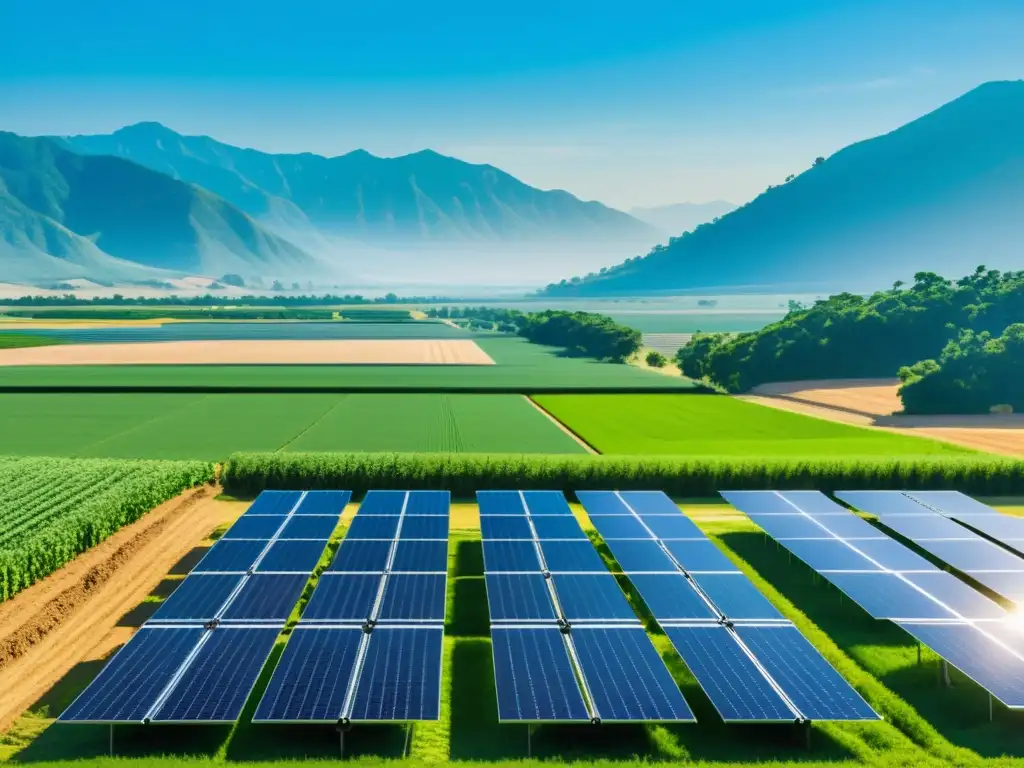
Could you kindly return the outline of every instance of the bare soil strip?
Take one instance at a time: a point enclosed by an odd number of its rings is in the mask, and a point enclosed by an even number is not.
[[[555,425],[562,431],[569,436],[590,454],[597,455],[600,453],[582,438],[557,419],[557,418],[528,396],[524,396],[528,403],[549,419]]]
[[[472,340],[432,340],[361,339],[357,340],[246,340],[184,341],[141,343],[61,345],[0,350],[0,366],[101,365],[222,365],[269,364],[300,365],[305,364],[494,365],[494,361]]]
[[[239,516],[248,504],[215,500],[219,487],[207,486],[187,492],[161,505],[54,574],[0,605],[0,731],[6,729],[19,715],[41,699],[47,692],[78,665],[102,659],[131,636],[144,617],[145,600],[169,573],[186,572],[193,565],[187,556],[207,539],[212,531]]]

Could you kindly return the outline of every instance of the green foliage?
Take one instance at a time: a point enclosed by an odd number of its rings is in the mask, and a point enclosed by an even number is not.
[[[38,320],[56,319],[65,320],[139,320],[162,319],[187,320],[332,320],[335,314],[332,310],[277,307],[226,308],[210,306],[183,309],[135,308],[111,308],[83,310],[68,309],[12,310],[7,312],[7,316],[31,318]]]
[[[947,343],[938,361],[926,360],[902,369],[899,374],[904,383],[900,391],[906,413],[987,413],[994,407],[1007,406],[1016,412],[1024,411],[1024,322],[1008,326],[1001,336],[994,337],[986,331],[976,333],[971,330],[963,330],[958,339]]]
[[[4,600],[53,572],[159,504],[191,487],[214,479],[213,465],[200,462],[161,462],[53,459],[49,458],[0,458],[0,596]]]
[[[645,358],[647,365],[656,368],[661,368],[665,367],[668,361],[665,355],[660,352],[655,350],[651,350],[647,354]]]
[[[409,310],[389,309],[378,309],[370,307],[359,307],[357,308],[345,308],[340,312],[342,319],[347,320],[379,322],[413,322]]]
[[[639,331],[619,325],[606,316],[584,312],[570,312],[558,310],[546,310],[542,312],[524,315],[518,322],[520,335],[535,343],[564,348],[571,354],[618,362],[623,362],[636,353],[642,346],[642,337]]]
[[[567,492],[582,489],[658,489],[677,497],[715,497],[720,489],[816,489],[827,491],[846,489],[954,489],[983,495],[1012,495],[1024,492],[1024,462],[967,455],[950,459],[946,457],[826,459],[730,459],[712,458],[509,455],[325,453],[295,454],[256,453],[232,455],[222,475],[226,490],[235,495],[253,495],[266,488],[346,488],[360,494],[372,488],[447,489],[459,498],[471,498],[479,488],[557,489]]]
[[[47,336],[32,335],[19,333],[15,334],[10,334],[0,333],[0,349],[22,348],[55,345],[64,343],[63,339]]]

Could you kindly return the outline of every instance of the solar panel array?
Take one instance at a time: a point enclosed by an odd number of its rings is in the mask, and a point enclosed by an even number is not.
[[[500,722],[580,722],[694,721],[692,712],[618,585],[574,517],[562,493],[554,491],[480,491],[477,495],[481,517],[482,542]]]
[[[1024,707],[1024,655],[1011,649],[994,634],[1008,614],[1000,605],[894,540],[875,527],[817,491],[738,491],[721,493],[724,498],[748,516],[778,542],[839,589],[874,618],[892,620],[981,685],[1009,707]],[[939,514],[928,520],[929,511],[910,512],[921,505],[905,496],[891,500],[885,509],[899,516],[907,515],[909,527],[924,522],[923,530],[942,531],[942,523],[961,528]],[[852,494],[836,494],[852,503],[867,503],[879,510],[878,497]]]
[[[170,722],[175,723],[223,723],[237,720],[286,620],[294,609],[351,495],[346,491],[312,492],[264,491],[182,582],[182,583],[59,718],[61,722],[80,723]]]
[[[725,722],[786,722],[816,720],[873,720],[879,717],[788,620],[783,616],[677,506],[662,492],[600,492],[577,492],[592,522]]]
[[[368,491],[329,568],[321,575],[314,592],[290,638],[253,718],[254,723],[330,723],[435,720],[440,716],[441,666],[443,627],[445,617],[450,497],[448,491]]]

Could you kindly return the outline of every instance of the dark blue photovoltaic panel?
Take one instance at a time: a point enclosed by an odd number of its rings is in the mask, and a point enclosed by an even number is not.
[[[338,524],[339,517],[335,516],[320,515],[293,516],[287,523],[279,535],[278,539],[318,539],[326,542],[330,538]]]
[[[345,540],[362,539],[394,539],[398,529],[399,517],[393,516],[373,516],[365,517],[357,512],[345,534]]]
[[[1011,620],[1009,621],[999,621],[987,622],[978,625],[986,634],[991,635],[1000,642],[1022,657],[1024,657],[1024,629],[1018,622]]]
[[[762,515],[749,515],[750,519],[770,536],[777,540],[791,539],[795,538],[826,539],[836,538],[835,536],[812,519],[800,513],[796,513],[789,515],[778,514]]]
[[[603,575],[556,574],[552,579],[563,614],[569,621],[600,620],[636,620],[636,616],[618,585],[613,575],[607,573]]]
[[[403,491],[371,490],[366,495],[358,510],[357,515],[366,516],[397,516],[401,515],[406,499],[407,492]]]
[[[381,576],[368,574],[347,574],[343,575],[324,573],[321,577],[302,615],[302,621],[362,621],[369,618],[380,588]]]
[[[831,533],[840,538],[847,538],[851,539],[862,538],[866,539],[875,538],[883,538],[887,536],[868,522],[850,511],[844,514],[813,515],[814,520],[822,524]]]
[[[446,491],[411,491],[405,512],[406,516],[439,516],[448,517],[450,508],[450,493]]]
[[[782,541],[783,546],[814,570],[882,571],[881,567],[853,548],[864,542],[852,541],[848,544],[844,540],[834,539],[791,539]]]
[[[706,539],[705,535],[692,520],[679,512],[674,515],[651,515],[643,517],[643,522],[651,531],[655,537],[666,540],[673,539]]]
[[[308,574],[256,574],[249,577],[239,592],[231,602],[223,614],[224,620],[247,621],[270,621],[285,622],[291,614],[297,603],[308,580]]]
[[[995,540],[1010,543],[1016,542],[1012,546],[1019,551],[1021,541],[1024,540],[1024,518],[998,514],[984,515],[961,516],[957,518],[960,522],[977,529]]]
[[[288,515],[300,499],[301,491],[263,491],[244,513],[248,515],[278,515],[283,516]]]
[[[435,720],[439,718],[442,644],[443,629],[438,628],[378,628],[371,635],[356,691],[350,717],[351,721],[390,721]]]
[[[720,491],[720,495],[733,507],[749,516],[757,515],[792,514],[799,511],[775,491]]]
[[[392,545],[392,540],[352,540],[344,539],[335,557],[328,570],[335,572],[382,572],[386,569]]]
[[[673,645],[702,688],[725,723],[751,721],[774,722],[797,720],[795,714],[725,627],[718,625],[666,627],[665,631]]]
[[[497,515],[501,516],[508,515],[515,515],[526,516],[526,511],[519,492],[513,491],[478,491],[476,494],[479,510],[481,517]]]
[[[491,621],[511,621],[547,620],[554,621],[557,617],[550,596],[546,578],[539,574],[494,574],[490,573],[485,576],[488,603]]]
[[[657,516],[664,515],[682,515],[681,511],[669,497],[661,491],[624,491],[619,494],[626,504],[637,514],[645,517],[651,515]]]
[[[1012,553],[989,541],[977,537],[972,541],[920,540],[916,542],[921,548],[957,569],[967,572],[982,570],[1024,571],[1024,560]]]
[[[517,539],[521,540],[532,539],[533,535],[527,517],[523,516],[491,516],[481,517],[480,522],[483,539]]]
[[[652,536],[636,516],[630,515],[622,516],[601,516],[592,518],[591,522],[605,540],[612,539],[646,539],[651,540]]]
[[[872,515],[883,516],[891,514],[936,514],[931,510],[920,504],[898,491],[841,491],[834,493],[835,497],[855,508]]]
[[[898,575],[887,573],[834,573],[825,571],[821,574],[875,619],[955,619],[954,615],[930,598],[902,580]]]
[[[879,720],[879,716],[849,684],[821,655],[794,626],[765,627],[736,625],[735,631],[803,715],[809,720]]]
[[[556,628],[516,629],[493,628],[491,633],[498,706],[499,722],[518,721],[527,722],[589,720],[589,715],[576,679],[562,633]]]
[[[309,574],[315,569],[323,554],[326,544],[326,540],[278,540],[271,544],[270,548],[260,561],[256,569],[257,572],[289,572]]]
[[[242,515],[229,529],[222,538],[227,539],[270,539],[275,535],[285,521],[285,517],[273,516],[254,516]]]
[[[999,595],[1016,603],[1024,603],[1024,573],[1018,572],[987,572],[975,571],[970,574],[971,577]]]
[[[151,621],[208,621],[213,619],[243,578],[242,574],[212,574],[208,575],[192,574],[184,579],[153,615]]]
[[[555,515],[572,517],[573,513],[561,491],[524,491],[523,495],[531,516],[550,516]]]
[[[387,577],[379,618],[383,620],[424,620],[443,621],[445,613],[445,601],[446,575],[410,574],[396,574]]]
[[[267,628],[219,628],[212,631],[164,703],[153,718],[155,722],[233,722],[237,720],[280,632],[280,627]]]
[[[912,571],[919,570],[932,571],[936,568],[930,562],[897,541],[888,538],[884,539],[858,540],[850,541],[853,545],[867,556],[877,562],[884,568],[895,571]]]
[[[813,516],[833,514],[849,515],[849,510],[826,496],[819,491],[787,491],[778,493],[783,500],[790,502],[798,509]]]
[[[947,623],[918,624],[903,622],[896,622],[906,631],[992,694],[997,699],[1009,707],[1018,708],[1024,707],[1024,661],[969,624]]]
[[[399,540],[391,570],[401,572],[446,572],[448,565],[448,541],[418,540]]]
[[[588,540],[586,535],[574,517],[559,516],[536,517],[532,520],[538,539],[573,539]]]
[[[599,717],[604,721],[694,721],[693,714],[646,633],[642,628],[588,629],[573,630],[572,636],[582,675],[586,681]]]
[[[445,516],[423,516],[411,517],[407,516],[403,518],[400,534],[400,539],[428,539],[447,540],[449,531],[449,518]]]
[[[330,516],[337,520],[340,516],[351,499],[351,491],[308,491],[294,514],[302,516],[311,515],[323,515]]]
[[[483,540],[482,545],[485,570],[489,572],[540,572],[541,568],[535,545],[532,541]],[[587,546],[593,549],[588,541]]]
[[[760,620],[769,619],[779,619],[783,617],[743,574],[695,574],[694,581],[708,596],[726,618],[737,620],[742,619]]]
[[[896,514],[879,518],[882,524],[909,540],[914,541],[921,539],[947,538],[952,539],[971,539],[976,535],[961,525],[950,519],[937,514]]]
[[[906,494],[912,498],[947,515],[958,517],[962,515],[1000,515],[998,511],[958,491],[913,491]]]
[[[235,572],[244,573],[250,569],[268,544],[265,540],[258,541],[246,540],[222,540],[215,543],[193,570],[194,573],[207,572]]]
[[[361,629],[321,628],[305,628],[299,625],[292,632],[279,663],[257,708],[253,721],[291,721],[336,722],[340,719],[358,650],[364,634]]]
[[[616,516],[631,515],[630,510],[614,492],[606,491],[577,491],[576,496],[578,500],[584,507],[589,517],[612,515]]]
[[[674,620],[717,619],[717,615],[691,586],[686,577],[681,574],[639,574],[630,574],[630,580],[653,615],[658,621]]]
[[[641,572],[673,572],[677,571],[675,564],[659,545],[657,541],[651,540],[609,539],[606,542],[613,556],[617,561],[623,572],[629,574]]]
[[[552,572],[591,572],[603,573],[608,572],[600,556],[589,541],[568,541],[547,540],[539,542],[541,547],[548,570]]]
[[[86,689],[59,717],[59,721],[96,722],[141,722],[201,638],[203,631],[200,627],[178,628],[153,628],[144,626],[123,646]]]
[[[942,571],[935,570],[927,573],[907,573],[903,576],[964,618],[970,620],[1005,618],[1008,614],[1004,608],[978,591],[972,588],[951,574]],[[1018,582],[1024,581],[1024,574],[1015,574]]]
[[[665,546],[684,569],[690,572],[738,572],[738,568],[729,560],[715,544],[707,540],[685,540],[677,541],[669,540],[663,542]]]

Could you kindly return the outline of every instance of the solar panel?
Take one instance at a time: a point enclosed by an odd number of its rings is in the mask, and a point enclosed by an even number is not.
[[[293,514],[301,516],[314,515],[323,515],[333,517],[336,522],[351,499],[351,491],[318,490],[320,491],[307,491],[299,506]]]
[[[540,574],[501,574],[487,573],[485,577],[488,604],[491,621],[526,621],[545,620],[554,621],[557,617],[549,592],[546,579]]]
[[[445,601],[446,575],[418,574],[393,574],[388,577],[385,584],[385,591],[379,615],[380,620],[392,620],[443,621],[445,614]]]
[[[492,628],[492,643],[499,721],[550,722],[589,720],[589,715],[575,676],[563,636],[557,628],[524,628],[508,629]]]
[[[268,541],[238,540],[221,540],[214,544],[199,563],[193,569],[192,573],[213,572],[232,572],[243,573],[249,570],[263,551],[267,546]]]
[[[263,491],[246,510],[245,515],[269,515],[284,516],[289,514],[298,502],[302,494],[298,491]]]
[[[266,553],[262,558],[256,568],[256,572],[286,572],[310,574],[315,569],[323,554],[326,544],[326,540],[279,540],[272,543]]]
[[[641,516],[656,515],[681,515],[681,510],[661,491],[623,491],[618,494],[628,506],[637,514]]]
[[[283,623],[288,619],[296,605],[308,580],[308,574],[255,574],[250,576],[223,613],[223,620],[246,621],[273,621]]]
[[[623,502],[614,492],[606,491],[577,491],[576,496],[578,500],[584,507],[589,517],[593,518],[599,516],[616,516],[631,515],[630,511]]]
[[[969,624],[955,623],[925,623],[897,622],[902,628],[981,686],[1009,708],[1024,708],[1024,660],[986,636]]]
[[[485,516],[480,519],[482,539],[511,539],[526,540],[533,539],[533,534],[526,516]]]
[[[991,619],[1002,618],[1007,615],[1007,611],[995,602],[949,573],[934,570],[926,573],[904,573],[905,578],[923,589],[965,619]],[[1024,574],[1018,574],[1018,579],[1024,580]]]
[[[719,491],[720,495],[731,505],[738,510],[748,515],[794,514],[798,511],[792,504],[775,491]]]
[[[625,515],[621,516],[601,516],[592,518],[591,522],[605,540],[612,539],[652,539],[651,535],[638,518],[632,515]]]
[[[328,570],[344,572],[383,572],[387,567],[392,545],[392,540],[346,540],[342,541],[341,545]]]
[[[523,496],[532,517],[543,516],[572,516],[573,513],[564,496],[560,491],[524,491]]]
[[[882,568],[854,549],[843,540],[835,539],[793,539],[785,541],[784,547],[814,570],[882,571]],[[858,547],[862,542],[853,541],[852,544]]]
[[[233,722],[237,720],[280,632],[280,627],[267,628],[219,628],[212,631],[167,698],[152,718],[154,722]]]
[[[719,625],[666,627],[665,631],[673,645],[721,717],[726,722],[790,722],[797,719],[795,714],[726,628]]]
[[[692,587],[686,577],[681,574],[651,574],[639,573],[630,575],[630,580],[657,621],[675,620],[718,619],[717,615]]]
[[[875,619],[954,619],[954,615],[924,594],[903,581],[899,576],[889,573],[859,573],[823,572],[821,574]]]
[[[675,559],[686,570],[692,573],[713,571],[726,572],[739,572],[737,568],[713,542],[705,540],[669,540],[662,542]]]
[[[849,515],[849,510],[830,499],[819,491],[785,491],[778,493],[780,497],[802,511],[813,516],[832,514]]]
[[[606,573],[602,575],[590,574],[558,574],[551,577],[563,615],[570,621],[578,621],[625,620],[636,621],[636,616],[622,592],[614,576]]]
[[[407,516],[403,518],[400,534],[400,539],[428,539],[447,540],[449,532],[449,518],[445,516],[421,516],[411,517]]]
[[[772,538],[780,541],[788,539],[826,539],[835,538],[833,534],[813,519],[800,513],[794,513],[789,515],[777,514],[766,515],[758,514],[751,514],[747,516]]]
[[[548,570],[554,572],[590,572],[605,573],[607,570],[600,556],[589,541],[572,541],[547,540],[539,542],[541,547]]]
[[[651,515],[643,517],[643,523],[648,527],[655,537],[666,540],[673,539],[706,539],[705,535],[692,520],[679,512],[674,515]]]
[[[861,538],[867,539],[874,538],[886,538],[885,534],[863,519],[851,512],[844,514],[836,514],[812,516],[815,521],[823,525],[826,529],[837,537],[850,539]]]
[[[356,658],[364,633],[359,628],[306,628],[300,625],[293,630],[279,662],[254,715],[253,722],[336,722],[340,719]]]
[[[318,539],[326,542],[332,535],[338,524],[339,517],[324,515],[293,516],[287,523],[279,535],[279,539]]]
[[[586,535],[574,517],[559,516],[533,517],[532,522],[538,539],[575,539],[588,540]]]
[[[412,491],[409,495],[405,513],[407,517],[412,516],[435,516],[448,517],[450,508],[450,493],[446,491]]]
[[[881,719],[864,700],[800,633],[794,626],[739,626],[734,630],[806,719],[814,720],[876,720]]]
[[[358,516],[366,517],[371,516],[392,516],[397,517],[401,514],[406,502],[407,493],[403,491],[383,490],[369,490],[364,498],[358,510]]]
[[[1024,518],[1013,517],[1006,515],[995,514],[997,515],[984,515],[958,516],[957,520],[982,532],[988,536],[998,541],[1010,543],[1017,542],[1012,546],[1019,550],[1021,543],[1024,539]]]
[[[985,622],[977,626],[987,634],[992,636],[1024,659],[1024,627],[1015,619],[1000,621]]]
[[[448,540],[439,541],[431,540],[399,540],[391,570],[401,572],[446,572],[448,565]]]
[[[390,721],[435,720],[439,718],[442,644],[443,629],[439,628],[378,628],[371,634],[349,717],[353,721]]]
[[[511,515],[526,516],[526,510],[519,492],[515,491],[477,491],[478,506],[481,517],[496,515],[500,516]]]
[[[885,568],[895,571],[935,571],[935,566],[912,550],[892,539],[871,539],[869,540],[856,540],[851,542],[859,550]]]
[[[731,620],[759,620],[782,619],[783,617],[743,574],[696,574],[693,578],[702,591],[704,591],[723,615]]]
[[[243,578],[241,574],[192,574],[184,579],[152,616],[151,621],[208,621],[214,618]]]
[[[834,495],[839,499],[856,508],[873,515],[882,516],[893,514],[934,514],[934,512],[911,499],[899,491],[838,491]]]
[[[989,589],[1006,599],[1018,603],[1024,603],[1024,573],[1018,572],[996,572],[974,571],[969,575],[974,579]]]
[[[489,572],[539,572],[541,568],[535,545],[532,541],[484,540],[482,544],[485,570]],[[593,550],[592,545],[585,544]]]
[[[673,572],[677,570],[675,564],[655,540],[610,539],[606,542],[612,554],[624,572],[628,574],[643,572]]]
[[[910,515],[904,514],[888,515],[880,519],[883,525],[912,541],[928,538],[971,539],[974,535],[969,530],[950,519],[933,514],[916,514]]]
[[[142,722],[161,694],[198,643],[204,632],[200,627],[148,627],[144,626],[120,649],[91,683],[58,718],[61,722]]]
[[[273,516],[255,516],[243,515],[227,530],[222,539],[272,539],[285,521],[285,517]]]
[[[943,540],[920,540],[916,542],[919,546],[955,568],[967,572],[982,570],[1024,571],[1024,560],[1017,556],[988,541],[977,538],[973,540],[955,541]]]
[[[344,535],[347,540],[362,539],[394,539],[398,529],[399,517],[393,516],[363,516],[361,510],[353,519]]]
[[[918,502],[940,511],[944,514],[952,516],[969,515],[1000,515],[996,510],[958,491],[916,491],[905,494]]]
[[[603,721],[694,721],[693,714],[643,628],[586,628],[573,630],[572,637],[581,672],[590,692],[597,715]]]
[[[321,577],[302,615],[302,621],[362,621],[369,618],[379,592],[381,580],[381,575],[359,574],[344,575],[325,573]]]

